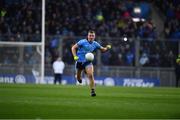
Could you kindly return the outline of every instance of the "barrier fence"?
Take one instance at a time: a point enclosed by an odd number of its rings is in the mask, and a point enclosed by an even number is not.
[[[112,49],[106,53],[102,53],[98,50],[95,54],[95,58],[94,62],[95,66],[95,75],[100,77],[139,78],[155,79],[160,80],[160,86],[175,86],[175,81],[174,68],[176,56],[178,55],[180,46],[180,42],[176,40],[177,41],[169,40],[161,40],[157,39],[155,40],[128,38],[109,38],[97,37],[97,41],[102,45],[110,44],[112,45]],[[0,49],[1,53],[0,58],[0,72],[1,76],[7,74],[15,74],[30,75],[34,74],[38,75],[42,73],[39,72],[40,64],[40,51],[38,46],[24,46],[2,45],[0,43]],[[51,64],[54,59],[54,57],[58,55],[62,56],[64,62],[65,62],[66,66],[64,74],[66,76],[74,76],[74,62],[72,58],[71,50],[71,46],[79,40],[85,37],[63,36],[46,36],[45,57],[45,74],[52,76],[52,69]],[[25,41],[26,37],[20,39]],[[31,38],[33,39],[33,35]],[[38,38],[37,36],[34,38]],[[5,39],[3,36],[3,40]]]

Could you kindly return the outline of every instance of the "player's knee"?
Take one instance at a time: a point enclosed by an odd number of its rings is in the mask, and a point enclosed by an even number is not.
[[[88,78],[93,78],[93,73],[89,73],[87,74]]]

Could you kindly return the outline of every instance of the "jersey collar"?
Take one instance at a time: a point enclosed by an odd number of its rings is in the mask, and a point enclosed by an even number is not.
[[[91,44],[94,42],[92,41],[88,41],[87,37],[86,40]]]

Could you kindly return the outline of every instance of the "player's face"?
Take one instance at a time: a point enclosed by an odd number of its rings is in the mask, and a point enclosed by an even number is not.
[[[93,41],[95,38],[95,33],[88,33],[88,39],[89,41]]]

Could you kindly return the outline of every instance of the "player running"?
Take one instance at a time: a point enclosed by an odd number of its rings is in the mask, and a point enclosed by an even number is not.
[[[82,76],[82,72],[83,70],[86,74],[90,82],[91,96],[96,96],[95,89],[94,76],[93,72],[94,74],[94,69],[93,65],[91,61],[87,61],[85,57],[85,54],[91,52],[91,53],[94,52],[98,49],[99,49],[103,52],[105,52],[110,49],[111,49],[111,45],[107,45],[106,47],[102,47],[98,42],[94,41],[95,39],[95,31],[92,31],[92,30],[88,32],[88,35],[86,39],[82,39],[74,45],[71,47],[73,48],[71,48],[74,59],[76,61],[75,65],[76,71],[76,78],[80,84],[81,82],[82,84],[82,79],[81,74]]]

